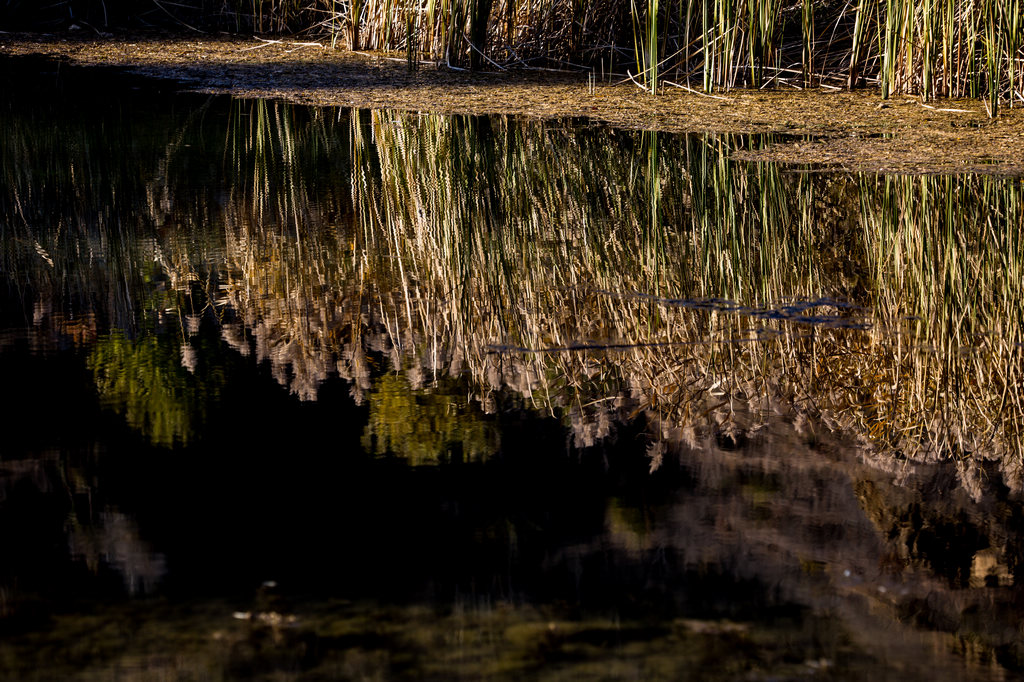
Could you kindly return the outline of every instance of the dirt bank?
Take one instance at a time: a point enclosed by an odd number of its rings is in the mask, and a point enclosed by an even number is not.
[[[471,74],[424,65],[411,74],[404,60],[378,54],[356,53],[331,48],[329,43],[297,40],[267,41],[245,37],[197,35],[179,36],[131,35],[110,36],[15,34],[0,32],[0,55],[41,54],[67,58],[76,64],[118,65],[140,74],[177,80],[190,90],[246,97],[273,97],[306,104],[371,108],[391,108],[449,113],[499,113],[535,117],[585,116],[617,126],[674,132],[769,133],[815,136],[815,141],[782,143],[748,157],[804,164],[814,163],[842,169],[917,172],[975,171],[1024,175],[1024,114],[1021,109],[1005,110],[995,119],[989,119],[980,101],[948,101],[925,103],[904,97],[883,102],[876,91],[845,92],[830,88],[777,91],[733,91],[712,97],[669,87],[655,98],[628,82],[599,83],[591,89],[586,74],[528,70]]]

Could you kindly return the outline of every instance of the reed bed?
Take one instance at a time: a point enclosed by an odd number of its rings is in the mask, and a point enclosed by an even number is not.
[[[124,23],[201,26],[259,33],[310,33],[329,39],[332,44],[355,50],[384,50],[405,54],[412,69],[424,61],[456,68],[549,68],[589,71],[595,81],[632,79],[650,93],[677,86],[708,91],[739,87],[876,86],[885,98],[897,94],[919,95],[924,101],[937,97],[970,97],[983,99],[993,116],[1002,105],[1016,106],[1023,98],[1022,73],[1024,66],[1024,0],[803,0],[791,3],[773,0],[198,0],[190,4],[153,2],[64,0],[39,8],[8,8],[0,23],[32,22],[42,25],[78,20],[96,26]]]
[[[411,60],[423,58],[451,65],[494,68],[508,65],[578,67],[608,78],[628,77],[653,94],[662,86],[702,87],[705,91],[742,87],[877,84],[884,98],[896,93],[920,95],[925,101],[937,97],[982,97],[994,115],[1001,101],[1013,105],[1021,100],[1022,28],[1021,0],[860,0],[856,2],[803,2],[790,5],[777,0],[664,1],[568,0],[428,0],[421,3],[359,0],[342,6],[325,7],[335,38],[338,27],[347,26],[349,47],[407,51]]]

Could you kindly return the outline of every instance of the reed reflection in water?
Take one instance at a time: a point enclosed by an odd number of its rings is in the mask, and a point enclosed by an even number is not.
[[[873,452],[918,459],[979,457],[1003,462],[1014,479],[1020,452],[1020,269],[1020,181],[986,176],[879,177],[790,173],[775,165],[733,162],[729,152],[758,140],[722,137],[671,137],[495,119],[463,119],[378,112],[351,116],[351,216],[330,233],[302,234],[287,246],[253,227],[275,201],[312,206],[313,199],[255,193],[226,217],[230,269],[269,273],[271,261],[280,257],[287,284],[247,279],[228,287],[231,304],[255,331],[260,356],[291,367],[293,390],[310,399],[333,362],[360,395],[367,390],[366,353],[383,353],[417,390],[440,375],[470,375],[470,396],[489,412],[502,389],[572,423],[579,445],[590,445],[639,413],[646,415],[655,454],[667,444],[746,440],[775,416],[856,438]],[[299,342],[314,316],[330,333]],[[300,343],[304,359],[284,359],[283,346]],[[308,309],[296,316],[283,308],[299,302]],[[284,159],[286,131],[275,127]]]
[[[79,301],[75,308],[129,334],[99,343],[91,360],[102,393],[158,442],[189,437],[184,416],[158,426],[106,379],[105,365],[131,356],[102,352],[118,344],[153,344],[144,337],[172,324],[182,329],[161,362],[182,379],[197,363],[191,340],[203,318],[217,322],[228,345],[269,362],[277,379],[304,400],[315,400],[319,385],[334,372],[351,381],[356,399],[376,401],[393,390],[373,389],[385,365],[415,391],[426,391],[444,377],[468,376],[464,399],[492,413],[498,400],[513,400],[571,423],[578,445],[591,445],[642,414],[647,420],[653,461],[674,444],[747,441],[774,418],[855,438],[874,454],[920,459],[996,459],[1015,485],[1021,449],[1021,188],[1019,180],[984,176],[862,176],[791,173],[776,165],[732,161],[732,150],[769,141],[724,136],[673,136],[497,118],[458,118],[390,112],[300,111],[283,104],[256,101],[233,104],[222,154],[231,180],[217,193],[195,191],[195,161],[182,139],[198,135],[205,149],[216,149],[210,124],[186,119],[144,176],[137,225],[108,226],[86,209],[84,196],[137,180],[138,175],[97,176],[96,187],[56,172],[49,183],[63,198],[84,197],[52,220],[8,221],[4,271],[26,278],[41,293],[35,307],[48,311],[51,296]],[[5,163],[7,206],[43,206],[29,177]],[[12,159],[27,153],[29,131],[10,130]],[[56,149],[48,152],[52,168],[66,167]],[[146,390],[147,400],[168,391]]]
[[[291,622],[283,606],[254,605],[234,631],[210,616],[188,621],[215,668],[247,646],[292,665],[297,650],[375,622],[381,638],[341,650],[369,676],[391,670],[393,652],[414,648],[420,665],[465,675],[516,673],[560,655],[587,658],[574,673],[609,664],[627,678],[634,660],[601,660],[603,636],[646,648],[648,673],[670,679],[702,665],[726,680],[755,664],[790,673],[837,662],[859,671],[849,643],[901,662],[954,647],[979,668],[1020,665],[1024,648],[1010,621],[1024,560],[1019,504],[1020,410],[1020,181],[1005,178],[825,175],[732,160],[732,152],[771,140],[615,131],[578,123],[298,108],[276,103],[206,101],[157,113],[144,136],[127,123],[55,127],[60,111],[3,116],[0,268],[7,293],[0,361],[27,348],[29,357],[72,357],[114,422],[130,425],[137,457],[174,460],[137,494],[176,510],[136,521],[119,499],[92,509],[92,493],[111,485],[63,453],[38,466],[5,466],[0,483],[70,491],[78,524],[57,525],[71,554],[94,574],[113,570],[129,594],[150,593],[181,574],[193,542],[243,576],[301,558],[301,578],[354,585],[372,597],[415,584],[452,610],[440,616],[402,607],[365,614],[363,604],[313,605]],[[216,501],[175,537],[183,490],[201,499],[206,479]],[[312,408],[336,405],[339,385],[359,404],[313,428]],[[268,408],[240,400],[263,370],[272,377]],[[324,559],[326,535],[338,547],[373,548],[355,562]],[[90,153],[110,138],[131,141],[133,157]],[[485,633],[453,650],[429,645],[468,629]],[[547,614],[566,598],[588,615]],[[275,506],[291,475],[304,487]],[[246,518],[226,533],[209,518]],[[776,637],[742,650],[763,626]],[[722,655],[713,664],[700,657],[708,646]],[[654,612],[672,620],[645,629]],[[619,625],[602,610],[636,619]],[[349,441],[339,421],[357,423]],[[39,444],[22,449],[36,463]]]

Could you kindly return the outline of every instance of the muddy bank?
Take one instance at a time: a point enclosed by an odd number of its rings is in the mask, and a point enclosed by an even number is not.
[[[544,118],[584,116],[616,126],[674,132],[779,133],[817,138],[813,141],[791,141],[763,151],[745,153],[748,158],[827,166],[838,169],[907,172],[951,172],[1024,173],[1024,116],[1020,109],[1004,110],[997,119],[989,119],[981,102],[965,100],[924,103],[904,96],[884,102],[876,91],[847,92],[827,87],[801,91],[735,91],[709,96],[670,87],[656,98],[617,78],[591,87],[586,74],[527,70],[469,74],[425,64],[411,74],[404,60],[380,54],[356,53],[331,48],[328,42],[297,40],[272,41],[232,36],[187,35],[183,36],[148,35],[86,36],[82,34],[51,35],[0,33],[0,55],[44,54],[82,64],[119,66],[140,74],[179,81],[189,90],[246,97],[268,97],[315,105],[431,111],[444,113],[505,114]]]

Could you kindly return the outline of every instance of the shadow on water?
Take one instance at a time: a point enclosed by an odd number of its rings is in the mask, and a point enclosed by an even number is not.
[[[657,135],[562,123],[294,107],[274,102],[179,96],[133,80],[116,81],[122,95],[93,102],[79,89],[93,73],[21,60],[6,69],[0,125],[0,368],[11,396],[0,463],[0,669],[15,679],[192,677],[286,679],[614,678],[996,678],[1020,669],[1024,648],[1017,622],[1024,554],[1021,490],[1021,182],[1006,178],[789,173],[778,165],[735,161],[732,154],[768,141],[742,137]]]

